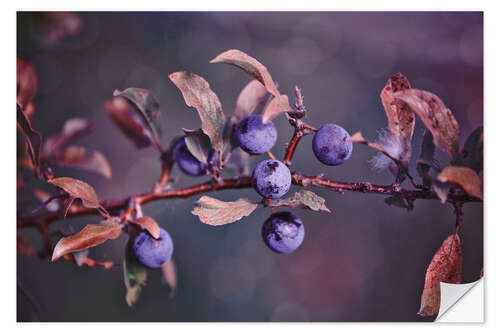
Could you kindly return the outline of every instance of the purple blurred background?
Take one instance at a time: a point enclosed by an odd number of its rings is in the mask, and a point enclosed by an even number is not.
[[[148,88],[155,93],[161,105],[163,131],[162,142],[166,144],[182,127],[195,128],[200,125],[196,112],[185,105],[179,90],[168,80],[168,73],[185,70],[204,76],[218,96],[227,115],[233,111],[239,92],[251,77],[231,66],[207,63],[216,55],[230,48],[242,49],[266,65],[282,92],[292,97],[294,84],[302,88],[308,110],[308,122],[317,127],[326,122],[338,123],[352,133],[361,130],[367,139],[374,140],[387,123],[379,95],[388,78],[399,71],[407,76],[412,86],[436,93],[454,113],[461,127],[461,144],[471,131],[483,123],[483,13],[474,12],[254,12],[78,13],[82,24],[78,34],[47,43],[37,14],[18,12],[17,55],[34,64],[40,79],[33,125],[46,137],[59,131],[67,117],[86,117],[94,123],[95,131],[80,144],[102,151],[110,159],[114,177],[109,181],[97,175],[57,168],[56,175],[77,177],[93,185],[102,199],[118,198],[149,189],[159,176],[160,164],[154,149],[138,151],[110,120],[103,106],[104,101],[111,99],[113,90],[134,87]],[[190,212],[197,197],[156,202],[144,206],[144,213],[155,218],[173,237],[180,285],[174,298],[169,300],[167,287],[160,282],[161,272],[152,271],[138,303],[130,309],[126,304],[121,266],[108,270],[80,268],[73,263],[17,255],[18,277],[42,305],[41,321],[428,321],[434,319],[417,317],[427,264],[455,224],[452,207],[435,201],[417,201],[412,212],[385,205],[383,196],[348,193],[342,196],[327,190],[313,189],[324,198],[333,214],[296,211],[305,223],[306,237],[300,249],[289,255],[277,255],[266,248],[260,236],[261,225],[270,212],[261,208],[240,222],[221,227],[204,226]],[[339,167],[325,167],[316,160],[311,150],[311,137],[307,136],[299,145],[292,168],[308,174],[324,173],[326,177],[341,181],[368,181],[378,184],[390,184],[394,179],[389,172],[375,173],[367,162],[374,153],[368,147],[356,145],[351,160]],[[475,282],[483,265],[483,204],[468,204],[460,231],[463,247],[463,283]],[[91,257],[121,262],[127,237],[123,237],[91,250]],[[280,134],[272,153],[281,158],[293,131],[283,116],[274,121]],[[215,192],[214,197],[223,200],[233,200],[239,197],[259,198],[253,190]],[[98,223],[99,217],[84,217],[54,223],[54,230],[71,224],[78,230],[88,223]],[[18,293],[18,321],[28,321],[34,319],[31,305]],[[423,126],[419,120],[415,129],[413,163],[419,153]],[[207,180],[188,178],[176,170],[177,187]],[[18,193],[18,201],[37,203],[29,194]],[[39,237],[36,232],[26,229],[25,234],[35,242]],[[253,165],[265,156],[254,157]]]

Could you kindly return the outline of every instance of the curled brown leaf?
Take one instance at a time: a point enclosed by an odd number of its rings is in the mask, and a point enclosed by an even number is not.
[[[108,113],[113,121],[122,131],[135,145],[139,149],[145,148],[151,146],[154,142],[153,134],[152,133],[141,116],[137,112],[136,108],[127,100],[123,97],[116,97],[110,101],[105,103],[104,105]]]
[[[254,58],[239,50],[233,49],[224,52],[220,54],[209,62],[212,63],[224,63],[232,65],[238,67],[242,69],[252,76],[265,86],[270,93],[276,97],[281,96],[271,76],[266,67]]]
[[[147,230],[152,237],[156,239],[158,239],[160,235],[160,228],[155,220],[148,216],[147,216],[142,217],[137,219],[131,220],[129,222],[138,226],[143,230]]]
[[[452,157],[456,155],[458,151],[459,127],[458,123],[450,110],[445,105],[439,97],[432,93],[417,89],[405,89],[394,93],[394,97],[406,103],[411,110],[416,113],[433,136],[433,142],[438,148],[447,153]]]
[[[265,123],[270,120],[271,120],[281,114],[286,112],[293,111],[289,104],[288,95],[279,95],[281,96],[274,97],[269,103],[264,110],[262,115],[263,119],[263,123]]]
[[[437,179],[442,182],[448,182],[456,184],[463,188],[469,195],[474,196],[480,199],[483,199],[483,185],[481,180],[476,172],[472,169],[468,167],[458,166],[448,166],[439,173]]]
[[[461,283],[462,267],[462,253],[459,235],[455,233],[446,238],[439,249],[435,254],[427,269],[425,279],[425,283],[421,298],[421,306],[418,314],[422,316],[430,316],[439,314],[440,302],[440,282],[455,284]]]
[[[52,261],[55,261],[62,256],[66,254],[87,249],[101,244],[110,239],[115,239],[120,236],[123,227],[116,221],[112,219],[108,219],[99,224],[91,224],[87,225],[79,232],[72,236],[62,238],[56,245],[53,252]]]
[[[58,178],[49,179],[48,182],[62,189],[66,192],[72,197],[81,199],[83,205],[88,208],[101,208],[98,197],[93,187],[86,183],[80,180],[68,177],[62,177]]]
[[[402,145],[402,149],[401,156],[397,156],[397,159],[409,161],[411,154],[411,143],[414,130],[415,120],[415,115],[404,102],[394,97],[396,92],[411,88],[409,83],[406,77],[400,73],[398,73],[390,78],[385,86],[382,90],[380,95],[388,120],[388,130],[390,135]]]
[[[174,83],[181,92],[184,98],[186,105],[196,108],[201,119],[203,132],[209,137],[212,145],[215,150],[222,154],[225,148],[225,141],[223,136],[226,120],[220,101],[216,94],[212,91],[208,82],[203,78],[195,74],[188,74],[185,72],[176,72],[169,75],[170,80]]]

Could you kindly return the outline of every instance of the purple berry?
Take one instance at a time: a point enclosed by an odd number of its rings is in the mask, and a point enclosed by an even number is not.
[[[290,212],[279,212],[271,215],[264,223],[262,227],[262,236],[267,246],[272,250],[278,253],[291,253],[299,247],[303,241],[305,232],[302,221],[294,214]]]
[[[192,155],[187,146],[184,139],[178,143],[175,149],[174,153],[175,159],[181,171],[190,176],[196,177],[201,176],[206,174],[206,165],[200,161],[194,156]],[[214,162],[215,162],[215,155],[213,149],[210,153],[208,160]]]
[[[319,161],[327,165],[338,165],[347,161],[350,157],[352,152],[353,146],[352,142],[347,140],[350,138],[349,133],[343,128],[335,124],[325,124],[318,129],[314,136],[312,143],[313,152]]]
[[[254,169],[252,177],[252,184],[256,191],[262,196],[266,198],[276,199],[281,197],[289,191],[291,184],[291,174],[289,168],[280,161],[268,159],[260,162]]]
[[[275,145],[277,138],[277,132],[273,123],[270,121],[263,125],[262,116],[260,115],[251,115],[241,121],[236,130],[236,138],[241,148],[248,153],[254,155],[262,154],[270,150]]]
[[[173,253],[173,242],[171,237],[165,229],[160,228],[160,237],[156,240],[150,235],[148,231],[142,231],[133,239],[132,250],[135,256],[141,264],[149,268],[159,268],[169,260]]]

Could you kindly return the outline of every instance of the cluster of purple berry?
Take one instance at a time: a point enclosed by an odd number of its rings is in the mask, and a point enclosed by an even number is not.
[[[278,253],[290,253],[297,249],[303,241],[305,232],[303,223],[294,213],[284,211],[272,214],[264,223],[262,227],[262,236],[266,245],[272,250]],[[312,147],[314,154],[319,161],[327,165],[339,165],[347,161],[351,156],[353,145],[349,140],[350,136],[346,130],[336,124],[325,124],[318,129],[313,137]],[[285,164],[277,160],[267,159],[257,164],[253,172],[251,180],[254,188],[261,196],[267,199],[277,199],[282,197],[290,190],[292,178],[290,170]],[[271,120],[264,124],[261,115],[251,115],[242,120],[236,128],[236,137],[240,148],[251,155],[264,154],[273,148],[277,139],[277,131]],[[173,252],[173,241],[166,230],[161,229],[160,238],[154,239],[147,231],[143,231],[135,237],[132,249],[139,262],[150,268],[156,268],[160,267],[169,260]],[[185,140],[181,140],[174,149],[175,160],[181,171],[187,175],[195,177],[205,175],[207,169],[214,161],[215,154],[211,153],[206,163],[200,161],[190,153],[186,145]]]
[[[279,212],[271,215],[264,223],[262,227],[262,236],[266,245],[272,250],[278,253],[291,253],[300,246],[304,238],[304,226],[300,218],[290,212]],[[350,136],[346,130],[336,124],[325,124],[317,130],[314,137],[312,147],[315,155],[319,161],[327,165],[340,165],[350,158],[353,146],[349,140]],[[269,199],[277,199],[283,197],[289,190],[291,186],[291,172],[285,164],[277,160],[269,159],[257,164],[252,175],[252,184],[255,190],[263,197]],[[249,154],[256,155],[266,153],[276,144],[277,132],[274,124],[270,121],[264,124],[260,115],[252,115],[241,121],[236,130],[236,136],[240,147]]]

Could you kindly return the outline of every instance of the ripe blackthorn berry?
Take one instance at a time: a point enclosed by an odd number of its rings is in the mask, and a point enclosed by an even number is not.
[[[201,176],[206,174],[206,168],[205,164],[192,155],[187,146],[184,139],[179,142],[175,148],[174,153],[175,159],[181,171],[190,176],[196,177]],[[215,162],[215,155],[213,149],[210,153],[208,160],[214,162]]]
[[[133,239],[132,250],[135,256],[141,264],[149,268],[159,268],[169,260],[173,253],[173,242],[171,237],[167,231],[160,227],[160,236],[157,240],[151,236],[148,231],[143,230]]]
[[[262,196],[266,198],[273,198],[271,199],[279,198],[286,194],[289,190],[291,185],[291,174],[288,167],[280,161],[269,159],[260,162],[254,169],[252,177],[252,184],[256,191]]]
[[[271,215],[264,223],[262,227],[262,236],[267,246],[272,250],[278,253],[290,253],[297,249],[301,244],[304,238],[305,230],[302,221],[294,214],[290,212],[279,212]]]
[[[270,150],[275,145],[277,138],[277,132],[273,123],[270,121],[263,125],[262,116],[260,115],[251,115],[241,121],[236,130],[236,138],[241,148],[248,153],[254,155],[262,154]]]
[[[325,124],[318,129],[314,136],[312,143],[313,152],[319,161],[327,165],[338,165],[347,161],[351,156],[353,145],[351,141],[349,141],[350,135],[345,129],[335,124]]]

